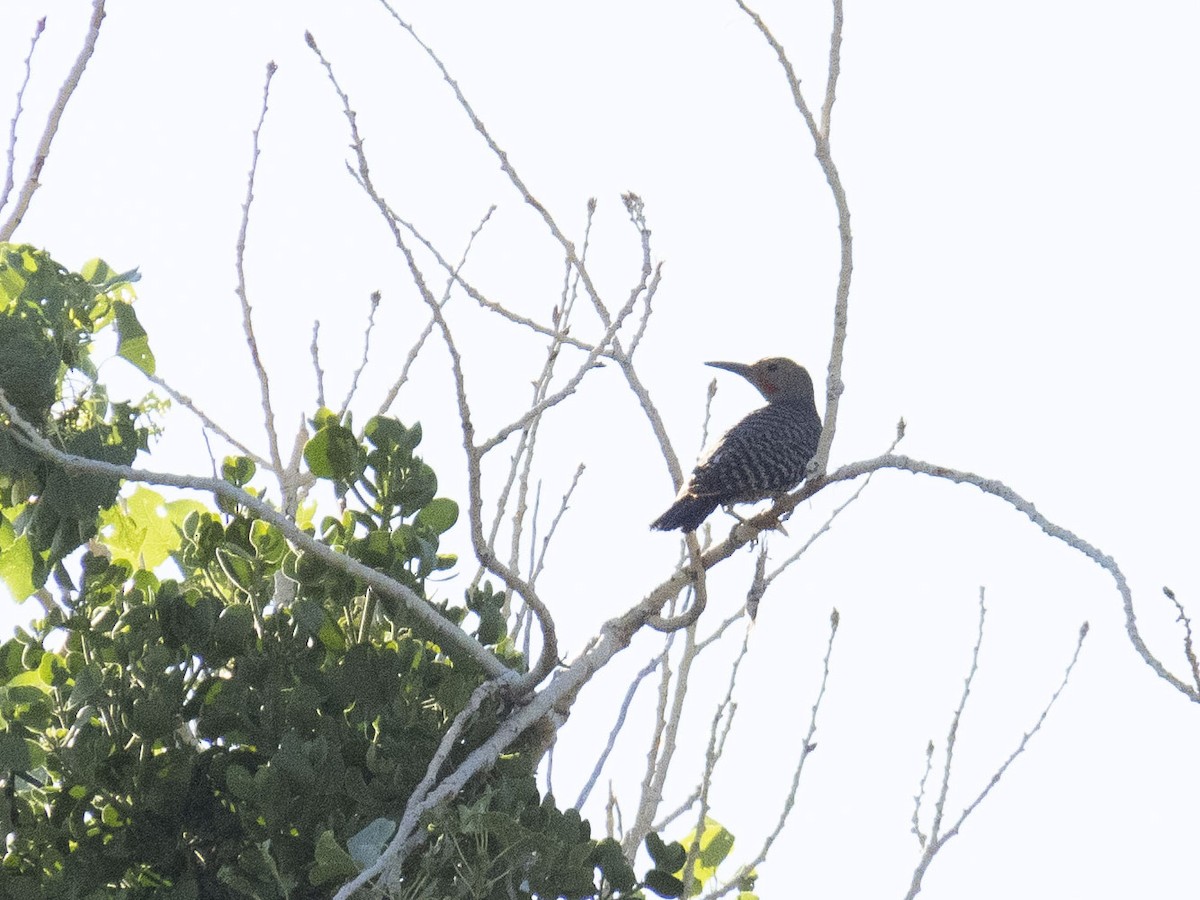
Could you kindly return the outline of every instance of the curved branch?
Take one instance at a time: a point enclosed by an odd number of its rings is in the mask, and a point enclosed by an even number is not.
[[[875,458],[844,465],[827,475],[811,479],[769,509],[734,527],[727,538],[702,553],[700,564],[704,570],[709,569],[755,539],[763,530],[775,526],[779,519],[829,484],[856,479],[882,469],[895,469],[946,480],[958,484],[969,484],[1005,502],[1026,516],[1046,534],[1083,554],[1109,573],[1122,599],[1128,636],[1136,651],[1157,675],[1194,702],[1200,703],[1200,688],[1184,681],[1167,670],[1148,648],[1139,630],[1131,590],[1124,574],[1114,559],[1071,531],[1050,521],[1030,502],[1000,481],[969,472],[890,453]],[[649,593],[630,615],[658,610],[665,602],[687,586],[693,576],[691,567],[680,569]]]
[[[1182,680],[1166,669],[1147,647],[1138,627],[1132,593],[1124,574],[1114,559],[1069,530],[1052,522],[1040,513],[1033,504],[999,481],[898,455],[886,455],[876,459],[843,467],[829,477],[829,481],[842,480],[882,468],[898,469],[939,478],[962,484],[970,484],[1004,501],[1025,515],[1047,535],[1082,553],[1110,574],[1122,599],[1127,634],[1136,651],[1158,676],[1178,690],[1191,701],[1200,703],[1200,689]]]
[[[286,515],[228,482],[219,479],[155,472],[78,456],[61,451],[39,434],[33,426],[23,419],[0,390],[0,406],[13,422],[9,429],[17,440],[34,452],[70,471],[102,475],[130,481],[208,492],[247,508],[260,518],[277,527],[293,545],[361,580],[371,587],[404,603],[409,612],[437,635],[447,645],[468,656],[492,678],[513,682],[518,676],[464,631],[444,618],[423,598],[401,583],[323,544],[302,530]]]

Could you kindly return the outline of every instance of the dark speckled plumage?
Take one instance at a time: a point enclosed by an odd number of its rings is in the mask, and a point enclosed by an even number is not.
[[[816,410],[813,383],[805,368],[785,358],[768,358],[751,365],[732,363],[711,363],[707,364],[740,374],[756,386],[768,401],[768,405],[748,415],[727,432],[701,457],[690,479],[672,506],[650,526],[654,529],[693,531],[720,505],[754,502],[786,493],[804,478],[806,464],[815,455],[822,423]]]

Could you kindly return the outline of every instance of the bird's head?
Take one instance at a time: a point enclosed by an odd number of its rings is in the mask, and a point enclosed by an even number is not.
[[[752,364],[725,362],[708,362],[707,365],[736,373],[750,381],[770,403],[781,401],[801,402],[814,400],[814,389],[812,379],[805,368],[789,359],[781,357],[769,357]]]

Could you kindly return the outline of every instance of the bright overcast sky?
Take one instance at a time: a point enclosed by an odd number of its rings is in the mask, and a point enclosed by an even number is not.
[[[1165,584],[1199,617],[1195,464],[1200,222],[1200,14],[1192,3],[896,2],[849,2],[832,144],[851,204],[856,260],[835,465],[883,453],[905,417],[905,454],[1004,480],[1047,516],[1113,556],[1128,576],[1151,648],[1181,677],[1187,669]],[[816,692],[830,609],[842,614],[828,691],[793,819],[761,872],[761,897],[904,897],[919,850],[910,817],[929,739],[940,755],[974,644],[980,586],[986,587],[989,618],[973,698],[962,720],[948,813],[970,802],[1033,724],[1061,678],[1083,620],[1092,626],[1073,678],[1039,734],[928,872],[925,898],[1196,897],[1200,710],[1155,676],[1130,647],[1112,578],[996,499],[923,477],[883,472],[764,600],[739,679],[738,728],[725,753],[711,810],[749,855],[776,817]],[[261,451],[261,410],[243,345],[234,290],[234,245],[267,61],[277,62],[247,252],[249,292],[288,441],[315,396],[309,349],[316,318],[331,399],[340,402],[360,357],[370,292],[384,291],[358,415],[370,416],[427,317],[380,219],[346,173],[348,135],[337,99],[303,36],[310,29],[350,94],[381,191],[452,259],[491,205],[499,208],[477,241],[466,272],[496,300],[543,320],[559,298],[563,269],[555,243],[509,183],[426,56],[376,2],[153,3],[112,2],[94,58],[66,115],[30,213],[17,234],[73,268],[98,255],[120,270],[140,266],[139,309],[166,379]],[[601,290],[618,307],[638,278],[639,252],[619,195],[641,194],[665,276],[639,356],[641,372],[687,462],[698,448],[709,360],[788,355],[808,366],[823,393],[838,261],[834,208],[774,54],[733,2],[446,2],[398,7],[439,54],[532,190],[581,244],[587,198],[600,202],[589,256]],[[578,463],[588,464],[543,580],[568,655],[673,569],[679,543],[645,528],[673,495],[665,466],[616,371],[596,371],[568,409],[546,420],[543,502],[555,508]],[[79,47],[91,5],[80,0],[7,0],[0,8],[0,107],[10,110],[37,17],[48,14],[19,133],[18,175],[24,172],[47,106]],[[451,303],[483,429],[501,424],[526,399],[542,346],[455,296]],[[563,731],[553,769],[559,803],[571,803],[607,734],[615,702],[654,647],[644,639],[594,682]],[[445,349],[434,340],[394,412],[425,424],[426,452],[451,497],[463,490]],[[757,8],[789,50],[814,107],[823,89],[831,11],[827,2],[766,0]],[[710,721],[743,624],[692,678],[694,710],[668,791],[668,809],[694,786]],[[209,465],[198,428],[174,416],[151,466],[205,474]],[[768,541],[775,560],[790,554],[851,491],[844,484],[819,495]],[[712,578],[713,624],[739,608],[754,558],[745,550]],[[632,727],[608,773],[631,816],[646,735]],[[747,386],[721,375],[713,427],[727,426],[759,401]],[[603,830],[603,787],[584,811]],[[466,562],[445,590],[455,597],[472,574]],[[142,390],[113,360],[104,377]],[[594,337],[597,325],[580,311],[576,328]],[[634,715],[643,723],[653,700],[648,689]]]

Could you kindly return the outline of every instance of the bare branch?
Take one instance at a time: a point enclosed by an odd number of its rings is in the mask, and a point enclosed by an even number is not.
[[[450,298],[452,285],[458,283],[465,286],[460,277],[460,272],[465,263],[476,238],[490,219],[496,208],[493,204],[472,231],[457,265],[451,266],[429,241],[425,239],[415,228],[397,217],[393,216],[394,220],[409,231],[432,252],[438,261],[447,271],[449,276],[439,304],[443,309]],[[410,370],[437,322],[432,315],[426,325],[411,348],[401,368],[401,372],[380,405],[379,414],[382,415],[390,409],[403,385],[407,382]],[[351,174],[360,185],[365,188],[355,171],[351,168]]]
[[[759,15],[748,7],[743,0],[735,0],[775,52],[782,67],[796,107],[804,120],[814,144],[815,154],[831,190],[838,216],[841,258],[834,313],[834,330],[827,376],[826,410],[821,437],[816,454],[807,466],[811,474],[825,473],[836,428],[840,397],[844,390],[842,371],[848,319],[848,306],[853,266],[853,245],[848,202],[830,147],[828,134],[840,65],[840,48],[843,20],[840,0],[835,0],[833,32],[831,36],[830,65],[822,123],[818,125],[802,93],[799,80],[784,48]]]
[[[615,746],[617,738],[625,723],[627,715],[637,691],[643,681],[659,667],[666,660],[670,645],[669,640],[663,652],[651,659],[634,678],[627,690],[618,712],[616,720],[610,731],[607,742],[596,762],[590,776],[583,786],[574,804],[574,809],[581,809],[598,779],[608,758]]]
[[[709,811],[709,794],[715,772],[736,714],[737,706],[733,699],[738,671],[748,652],[750,631],[746,629],[740,650],[732,664],[726,693],[714,711],[710,729],[709,739],[705,754],[705,765],[697,790],[700,806],[696,816],[695,839],[688,848],[684,869],[685,897],[692,893],[694,886],[694,868],[700,849],[699,842],[704,830]]]
[[[970,696],[971,687],[978,670],[979,655],[985,630],[986,609],[984,589],[981,585],[979,593],[979,614],[976,642],[972,650],[971,661],[960,699],[952,718],[947,738],[941,785],[935,802],[934,817],[930,830],[930,844],[934,846],[939,845],[945,802],[947,798],[960,721]]]
[[[644,289],[645,298],[643,313],[625,355],[630,361],[647,328],[652,306],[652,301],[661,277],[661,263],[653,279],[649,281],[652,271],[652,257],[650,243],[651,233],[646,221],[644,210],[644,203],[639,196],[630,192],[622,196],[632,223],[639,234],[642,251],[642,262],[641,281],[637,289]]]
[[[763,578],[762,592],[784,571],[801,558],[818,538],[829,531],[835,519],[849,506],[858,499],[869,484],[875,473],[870,472],[860,487],[844,502],[833,510],[818,529],[812,533],[803,545],[787,558],[768,575]],[[902,418],[897,425],[897,435],[884,455],[891,454],[904,436],[904,421]]]
[[[833,0],[833,29],[831,37],[826,89],[821,118],[821,133],[828,144],[830,137],[831,120],[832,108],[836,99],[837,82],[840,74],[840,55],[842,39],[842,30],[844,21],[842,0]]]
[[[612,358],[618,363],[630,387],[642,408],[663,454],[674,483],[678,486],[682,478],[677,458],[660,416],[616,334],[620,322],[613,322],[587,269],[577,254],[575,246],[543,204],[532,194],[511,163],[507,154],[494,139],[436,53],[417,36],[412,26],[399,15],[387,0],[379,0],[384,8],[424,51],[436,66],[475,128],[498,159],[502,170],[526,202],[539,212],[554,238],[560,243],[569,262],[576,269],[597,313],[606,329],[606,341],[600,343],[598,347],[610,341],[612,346]],[[642,284],[634,288],[632,301],[642,293],[656,289],[661,271],[649,281],[644,270]],[[589,355],[590,362],[600,354],[593,350]],[[633,305],[627,304],[625,308],[631,310]]]
[[[547,326],[510,310],[501,304],[491,300],[464,278],[461,273],[462,262],[457,267],[450,264],[435,246],[422,235],[412,223],[400,216],[389,205],[387,214],[399,226],[413,235],[434,257],[438,263],[449,275],[452,281],[460,287],[480,306],[515,324],[525,327],[536,333],[558,340],[585,352],[590,352],[594,349],[593,345],[572,336],[556,326]],[[351,176],[365,189],[356,170],[348,166]],[[602,355],[611,357],[611,351],[605,350]],[[487,216],[497,208],[492,206]]]
[[[550,542],[569,506],[570,499],[574,492],[585,469],[585,465],[581,463],[578,467],[567,490],[563,495],[560,507],[551,521],[549,529],[542,541],[541,549],[531,570],[529,582],[534,583],[544,568],[547,553]]]
[[[802,744],[789,791],[784,801],[779,818],[772,832],[768,835],[755,858],[751,862],[740,867],[738,874],[728,882],[705,896],[705,900],[715,900],[733,891],[745,875],[753,871],[766,859],[770,849],[782,831],[794,807],[797,792],[805,763],[816,746],[813,741],[817,725],[817,718],[827,687],[833,646],[840,620],[839,614],[835,608],[830,615],[830,635],[823,661],[823,673],[818,693],[811,710],[809,726]]]
[[[270,85],[277,68],[271,61],[267,66],[260,117],[252,135],[252,159],[247,181],[247,190],[242,212],[236,244],[236,264],[237,283],[235,291],[239,301],[243,318],[243,332],[259,384],[264,421],[272,468],[280,482],[281,487],[287,494],[282,461],[271,400],[268,373],[260,355],[253,327],[251,308],[248,298],[245,273],[245,256],[247,233],[260,153],[260,135],[268,110]]]
[[[339,415],[344,416],[349,408],[357,388],[360,377],[368,362],[371,334],[375,325],[375,315],[381,300],[381,295],[380,291],[373,291],[370,297],[370,305],[367,324],[364,330],[364,343],[362,357],[359,365],[354,371],[349,388],[341,406]]]
[[[388,205],[373,184],[355,113],[328,60],[323,56],[311,33],[306,33],[306,41],[325,69],[328,77],[339,97],[351,132],[351,147],[355,153],[360,184],[385,218],[397,247],[404,257],[415,286],[428,307],[443,338],[450,360],[468,469],[468,519],[473,548],[480,562],[504,581],[508,588],[520,594],[538,620],[542,636],[542,648],[537,662],[523,678],[518,693],[531,690],[558,665],[557,632],[553,618],[532,587],[511,568],[501,563],[483,537],[481,473],[480,460],[486,449],[476,444],[475,429],[467,396],[461,356],[457,348],[440,304],[433,295],[403,231],[389,211]],[[595,360],[593,355],[558,398],[547,398],[546,406],[553,405],[573,390]]]
[[[203,411],[191,397],[176,389],[157,374],[146,374],[147,379],[166,392],[173,402],[177,403],[193,414],[203,425],[207,429],[216,434],[236,449],[244,456],[252,460],[259,466],[266,468],[270,466],[269,462],[236,438]]]
[[[947,842],[957,835],[965,821],[984,800],[1001,779],[1018,756],[1023,753],[1032,737],[1039,732],[1050,711],[1066,687],[1078,659],[1089,628],[1086,622],[1080,627],[1077,642],[1071,659],[1066,668],[1062,679],[1031,729],[1023,735],[1017,746],[994,773],[988,783],[962,811],[951,827],[942,833],[941,828],[959,722],[969,694],[972,680],[977,671],[979,647],[982,640],[984,615],[982,587],[980,593],[980,621],[977,641],[972,656],[972,664],[965,683],[962,697],[953,717],[947,743],[941,788],[935,803],[934,819],[927,839],[923,839],[918,827],[920,796],[918,794],[918,809],[913,812],[914,829],[923,848],[905,900],[913,900],[921,890],[923,878],[935,856]],[[925,780],[923,776],[922,781],[922,795]]]
[[[703,569],[708,570],[757,537],[763,529],[773,526],[779,518],[830,484],[854,479],[881,469],[896,469],[929,476],[960,484],[968,484],[1002,500],[1026,516],[1046,534],[1085,555],[1109,573],[1123,601],[1127,633],[1136,651],[1156,674],[1194,702],[1200,703],[1200,690],[1176,677],[1151,653],[1141,636],[1133,606],[1132,590],[1116,561],[1071,531],[1048,520],[1033,505],[1002,482],[969,472],[938,465],[896,454],[886,455],[845,465],[827,475],[811,478],[768,510],[734,527],[726,539],[704,551],[700,563]],[[692,571],[684,569],[676,572],[652,591],[635,609],[658,608],[667,598],[677,595],[692,579]]]
[[[678,806],[673,810],[666,814],[652,825],[652,830],[660,833],[669,826],[673,822],[689,811],[699,801],[699,792],[697,788]]]
[[[1194,648],[1191,621],[1183,606],[1169,587],[1164,586],[1162,589],[1164,594],[1173,604],[1176,608],[1178,613],[1177,621],[1181,622],[1185,630],[1184,643],[1184,652],[1190,666],[1195,684],[1200,688],[1200,666]]]
[[[93,10],[82,48],[58,93],[51,109],[28,172],[20,190],[16,203],[7,220],[0,228],[0,242],[10,241],[27,212],[34,193],[40,186],[40,177],[67,106],[79,83],[94,51],[105,14],[105,0],[93,0]],[[15,144],[15,130],[16,124],[14,119],[14,135],[12,139]],[[7,203],[8,192],[7,188],[4,196]],[[21,103],[18,99],[18,116]],[[10,161],[10,168],[15,164]]]
[[[8,204],[10,195],[15,183],[15,160],[18,124],[23,112],[23,98],[32,74],[32,59],[39,40],[45,28],[46,18],[42,17],[36,24],[29,51],[24,61],[24,78],[16,93],[14,115],[11,121],[6,161],[4,186],[0,194],[0,211]]]
[[[319,341],[320,321],[314,319],[312,335],[312,340],[310,344],[310,354],[313,366],[317,390],[317,396],[316,400],[317,408],[322,408],[326,407],[324,379],[324,371],[321,366],[320,359]]]
[[[934,749],[934,744],[932,740],[927,743],[925,769],[919,782],[918,793],[914,798],[914,805],[911,831],[917,838],[919,845],[924,848],[928,839],[926,834],[921,830],[920,821],[920,813],[924,800],[927,781],[932,771],[932,764]]]

